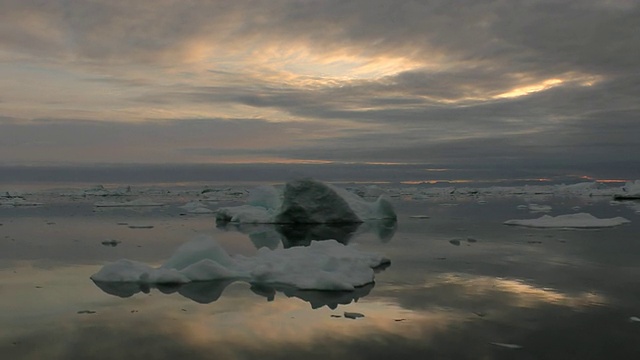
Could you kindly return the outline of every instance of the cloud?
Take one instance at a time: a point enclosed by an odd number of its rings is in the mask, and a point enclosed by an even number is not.
[[[114,152],[113,162],[133,156],[139,161],[154,161],[174,145],[156,128],[174,132],[179,142],[166,161],[184,161],[190,153],[198,161],[213,160],[206,153],[260,155],[271,158],[370,161],[381,157],[392,162],[422,160],[502,162],[506,156],[522,163],[531,161],[586,164],[620,157],[622,143],[634,152],[638,144],[628,135],[638,130],[631,119],[639,113],[636,94],[640,91],[638,28],[639,5],[631,1],[476,1],[472,3],[396,1],[313,1],[297,0],[213,2],[155,1],[9,1],[5,1],[0,19],[0,96],[3,102],[3,116],[19,119],[53,118],[99,120],[105,122],[138,123],[103,131],[107,140],[130,138],[126,151]],[[78,146],[89,146],[68,134],[90,134],[95,124],[85,126],[74,121],[79,127],[67,127],[67,135],[53,130],[49,142],[67,144],[64,156],[80,160]],[[192,119],[243,119],[238,125],[196,129]],[[230,131],[213,144],[204,142],[203,132]],[[106,162],[109,144],[86,154]],[[148,139],[143,147],[134,146],[136,139]],[[39,157],[33,146],[31,158]],[[56,151],[45,151],[43,159]]]

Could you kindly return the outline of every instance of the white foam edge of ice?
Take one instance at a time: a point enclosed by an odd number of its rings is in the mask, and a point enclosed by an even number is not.
[[[506,225],[513,225],[529,227],[544,228],[601,228],[618,226],[630,222],[627,218],[620,217],[601,219],[594,216],[588,213],[578,213],[574,214],[559,215],[555,217],[546,215],[536,219],[522,219],[508,220],[503,223]]]
[[[303,290],[350,291],[374,281],[374,268],[390,262],[379,254],[360,251],[354,245],[344,245],[334,240],[314,241],[310,246],[271,250],[264,248],[259,249],[256,255],[252,257],[237,255],[232,257],[210,236],[199,236],[179,247],[169,260],[159,267],[154,267],[135,261],[123,259],[105,265],[90,278],[97,282],[114,282],[148,284],[181,284],[196,281],[229,280],[245,281],[254,284],[288,285]]]

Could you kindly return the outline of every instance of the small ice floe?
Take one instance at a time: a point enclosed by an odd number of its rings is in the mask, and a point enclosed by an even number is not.
[[[633,316],[629,318],[629,321],[634,322],[640,322],[640,318],[635,316]]]
[[[101,242],[102,245],[107,246],[114,247],[121,243],[121,241],[112,239],[108,239],[110,240],[105,240]]]
[[[192,201],[180,207],[180,208],[185,209],[188,213],[197,214],[209,214],[214,212],[214,211],[206,207],[202,202],[198,201]]]
[[[364,317],[364,314],[359,313],[355,312],[344,312],[344,317],[347,318],[352,319],[356,319]]]
[[[561,215],[554,217],[545,215],[537,219],[509,220],[504,222],[505,225],[514,225],[527,227],[546,228],[583,228],[581,229],[613,227],[631,222],[625,218],[620,217],[601,219],[587,213],[578,213],[574,214]]]
[[[266,284],[277,284],[283,286],[291,286],[297,289],[309,290],[354,291],[374,281],[374,269],[391,261],[377,254],[359,251],[353,246],[347,246],[333,240],[311,242],[310,246],[271,250],[267,248],[260,248],[254,257],[239,256],[231,256],[216,242],[208,236],[200,236],[184,244],[161,266],[156,268],[139,262],[123,259],[106,265],[98,272],[90,277],[93,281],[104,283],[171,284],[183,284],[195,281],[225,280],[249,282],[253,285]]]
[[[423,215],[413,215],[409,216],[410,218],[419,219],[429,219],[430,217],[431,216]]]
[[[522,205],[518,205],[517,208],[517,209],[522,210],[528,210],[529,208],[529,206],[525,204],[520,204]]]
[[[478,199],[477,204],[482,205],[486,204],[488,202],[485,200],[479,200]]]
[[[89,310],[81,310],[76,312],[78,313],[76,314],[95,314],[96,312],[97,311]]]
[[[550,212],[552,209],[552,207],[548,205],[530,204],[528,206],[529,211],[536,213],[539,212]]]
[[[164,206],[165,204],[142,199],[131,200],[133,201],[122,202],[106,201],[96,202],[93,206],[100,207],[151,207]]]
[[[523,347],[523,346],[515,344],[505,343],[496,342],[492,342],[489,344],[505,348],[512,349],[522,349]]]
[[[150,229],[155,227],[153,225],[139,224],[132,224],[127,226],[132,229]]]

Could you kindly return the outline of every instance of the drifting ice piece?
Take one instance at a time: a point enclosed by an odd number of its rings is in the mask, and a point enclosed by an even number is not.
[[[529,227],[548,228],[595,228],[614,227],[631,221],[621,217],[605,219],[599,219],[588,213],[578,213],[576,214],[560,215],[556,217],[545,215],[537,219],[513,220],[504,221],[504,224],[509,225],[516,225]]]

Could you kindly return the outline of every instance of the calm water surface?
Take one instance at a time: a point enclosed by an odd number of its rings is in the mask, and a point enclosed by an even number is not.
[[[95,202],[118,199],[89,196],[61,196],[59,192],[39,192],[23,195],[27,200],[41,202],[42,206],[0,207],[0,353],[3,359],[285,359],[429,359],[599,359],[640,358],[640,311],[640,219],[632,203],[611,204],[608,198],[538,197],[441,197],[414,201],[409,194],[392,198],[399,216],[397,224],[366,223],[358,227],[295,230],[261,226],[217,226],[212,214],[190,214],[179,207],[194,199],[202,199],[201,190],[170,192],[160,190],[126,198],[143,198],[167,204],[161,207],[135,208],[96,208]],[[108,262],[124,258],[160,265],[179,245],[200,234],[212,235],[230,254],[254,255],[258,247],[277,248],[303,244],[310,237],[334,237],[368,251],[380,252],[392,260],[391,266],[376,274],[376,283],[352,293],[324,293],[282,288],[257,287],[241,282],[204,282],[181,287],[142,288],[135,286],[97,286],[88,278]],[[552,205],[551,216],[582,211],[601,217],[625,216],[632,223],[614,228],[594,230],[548,230],[503,226],[504,220],[540,217],[516,206],[530,203]],[[240,204],[246,192],[241,188],[206,202],[208,208]],[[345,312],[358,312],[365,316],[355,320],[343,317]],[[116,239],[117,246],[101,244]]]

